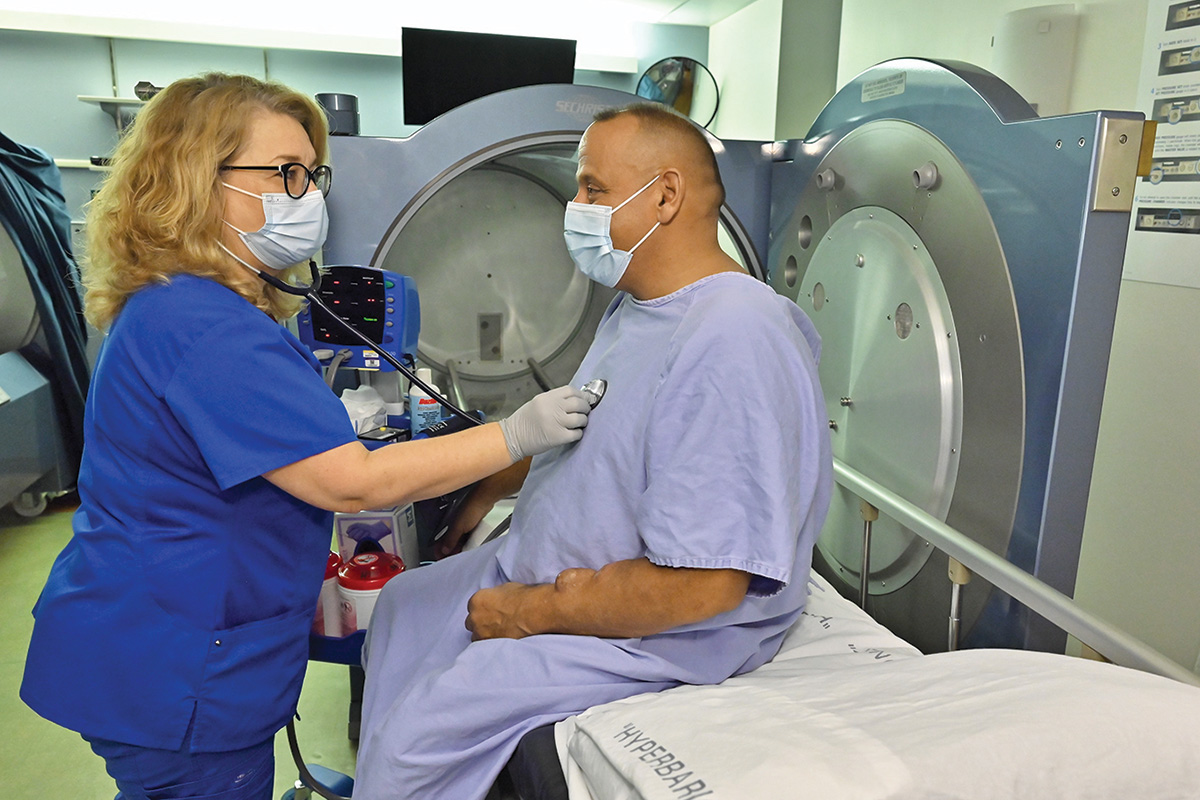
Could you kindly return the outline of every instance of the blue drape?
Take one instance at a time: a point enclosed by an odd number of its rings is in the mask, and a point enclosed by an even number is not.
[[[69,215],[65,204],[60,173],[50,157],[40,150],[16,143],[0,132],[0,220],[21,255],[35,299],[45,337],[46,348],[36,342],[22,349],[20,354],[52,384],[66,451],[72,460],[73,471],[77,471],[82,452],[84,404],[89,382],[89,371],[86,352],[87,332],[78,291],[78,270],[72,254]]]

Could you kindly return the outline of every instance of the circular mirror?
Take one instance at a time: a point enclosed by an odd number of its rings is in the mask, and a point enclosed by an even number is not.
[[[710,71],[701,62],[685,57],[671,57],[656,62],[641,76],[635,93],[640,97],[669,106],[706,128],[715,117],[719,102],[718,84]]]

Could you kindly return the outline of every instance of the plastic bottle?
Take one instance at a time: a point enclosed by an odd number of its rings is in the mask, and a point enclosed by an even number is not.
[[[332,551],[328,556],[324,581],[320,593],[312,630],[314,634],[339,639],[342,635],[338,571],[344,565],[338,553]]]
[[[347,636],[358,630],[366,630],[383,584],[406,569],[401,557],[382,552],[360,553],[338,569],[338,591],[341,603],[341,634]]]
[[[409,393],[409,405],[411,433],[414,436],[440,421],[441,413],[441,408],[440,404],[416,384],[412,382]],[[433,384],[431,368],[419,368],[416,372],[417,377],[436,391],[440,392],[440,388]]]

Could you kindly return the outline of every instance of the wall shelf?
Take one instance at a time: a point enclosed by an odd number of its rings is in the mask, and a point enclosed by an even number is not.
[[[128,125],[137,111],[146,102],[136,98],[127,98],[78,95],[77,99],[83,102],[97,105],[106,113],[112,116],[119,131],[123,131]]]
[[[91,159],[83,159],[53,158],[55,165],[60,169],[84,169],[103,172],[107,171],[111,168],[103,163],[97,163]]]

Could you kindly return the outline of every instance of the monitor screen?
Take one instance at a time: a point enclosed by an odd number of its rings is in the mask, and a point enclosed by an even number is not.
[[[404,122],[410,125],[422,125],[451,109],[477,98],[503,90],[529,85],[573,82],[576,44],[573,40],[407,28],[402,29],[402,58]]]
[[[332,267],[317,293],[338,316],[375,342],[383,342],[385,318],[393,301],[388,298],[384,278],[380,271],[351,267]],[[321,307],[314,304],[310,308],[312,315],[313,335],[316,342],[332,345],[362,346],[362,342],[333,321]]]

